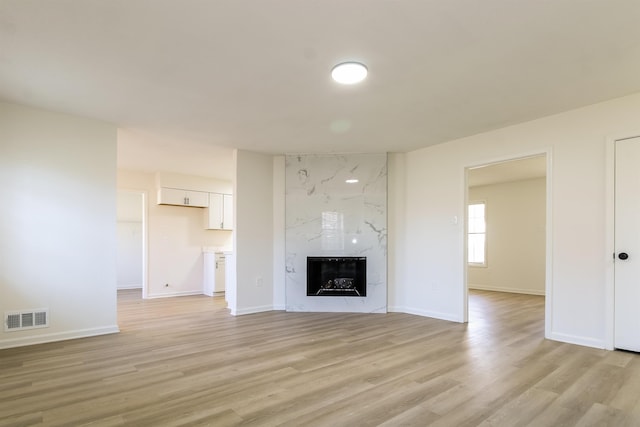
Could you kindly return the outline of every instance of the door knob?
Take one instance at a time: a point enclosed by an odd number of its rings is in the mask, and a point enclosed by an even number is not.
[[[625,252],[621,252],[620,254],[619,252],[618,258],[621,260],[627,260],[629,257],[630,256],[626,253]]]

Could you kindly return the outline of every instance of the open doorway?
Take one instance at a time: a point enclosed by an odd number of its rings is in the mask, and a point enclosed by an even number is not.
[[[140,191],[118,190],[117,195],[117,290],[139,290],[141,297],[146,298],[147,287],[146,268],[147,261],[146,252],[146,215],[145,202],[146,196],[145,192]]]
[[[512,299],[516,311],[518,301],[526,301],[528,306],[536,305],[541,308],[541,330],[545,319],[544,300],[547,287],[547,208],[548,202],[547,179],[547,156],[543,154],[534,156],[493,163],[467,169],[467,193],[466,248],[467,320],[471,323],[489,314],[481,310],[491,310],[491,301],[495,301],[496,293],[502,293],[502,299]],[[539,304],[532,304],[539,299]],[[528,300],[525,295],[531,296]]]

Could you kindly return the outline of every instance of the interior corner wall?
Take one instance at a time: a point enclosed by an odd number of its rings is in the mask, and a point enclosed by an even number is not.
[[[551,256],[547,297],[552,303],[548,304],[546,338],[600,348],[606,347],[608,317],[606,274],[612,262],[610,254],[606,254],[606,210],[606,146],[608,137],[637,135],[640,130],[640,93],[524,123],[410,152],[406,160],[406,255],[402,267],[405,280],[402,284],[403,299],[411,303],[406,311],[447,319],[465,321],[464,223],[458,219],[465,217],[465,168],[528,155],[549,153],[552,167],[548,172],[550,195]]]
[[[406,170],[406,155],[402,153],[388,153],[388,190],[387,194],[388,250],[388,281],[388,296],[388,311],[392,312],[397,311],[402,312],[406,310],[407,304],[403,297],[402,291],[404,282],[402,262],[405,256],[405,237],[407,233],[405,226],[406,200],[405,189],[407,184],[405,176]]]
[[[234,201],[235,227],[234,238],[235,276],[235,294],[228,300],[232,314],[239,315],[272,310],[274,301],[274,230],[274,200],[273,196],[274,166],[273,156],[241,150],[235,150],[235,160]]]
[[[285,275],[285,169],[285,156],[273,156],[273,217],[274,221],[273,228],[274,232],[273,243],[274,247],[273,280],[273,287],[274,297],[273,304],[275,310],[285,310],[286,306]]]
[[[540,295],[545,295],[545,266],[546,178],[538,178],[479,186],[469,188],[469,202],[484,202],[486,206],[486,266],[469,266],[467,280],[469,288],[496,291]]]
[[[117,332],[116,279],[116,127],[107,123],[8,103],[0,102],[0,208],[0,314],[12,311],[49,309],[49,327],[8,332],[0,329],[0,348],[12,347]]]

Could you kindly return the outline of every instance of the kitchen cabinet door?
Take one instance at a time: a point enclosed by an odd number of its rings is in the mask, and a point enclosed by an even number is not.
[[[233,196],[228,194],[223,194],[223,229],[228,230],[232,230],[233,228]]]
[[[167,205],[173,205],[191,207],[208,207],[209,200],[208,199],[208,194],[204,192],[188,190],[169,188],[163,187],[158,190],[158,204]]]
[[[209,193],[209,207],[205,211],[205,229],[226,230],[233,230],[233,212],[232,195],[216,193]]]

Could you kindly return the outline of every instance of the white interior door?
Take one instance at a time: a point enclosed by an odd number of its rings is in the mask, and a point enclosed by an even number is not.
[[[640,137],[615,141],[615,260],[614,264],[615,284],[615,327],[614,344],[616,348],[636,351],[640,351]]]

